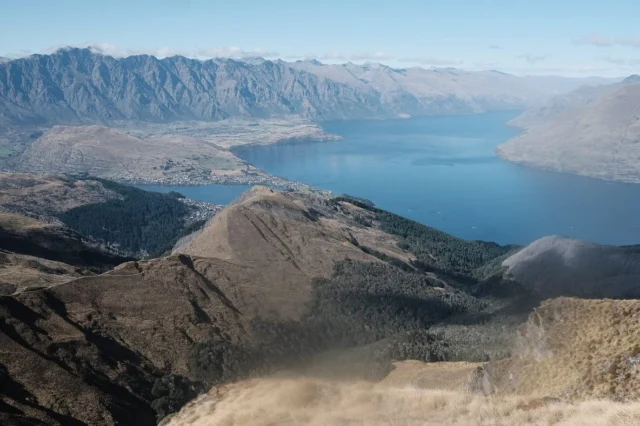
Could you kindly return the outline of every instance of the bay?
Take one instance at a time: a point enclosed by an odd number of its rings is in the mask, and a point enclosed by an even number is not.
[[[520,132],[505,125],[517,112],[499,112],[485,114],[372,121],[346,121],[324,123],[323,128],[344,138],[340,141],[297,143],[255,147],[240,154],[243,159],[272,174],[326,189],[369,199],[382,208],[464,238],[509,243],[526,244],[545,235],[558,234],[600,243],[622,245],[640,243],[640,184],[609,182],[578,176],[533,169],[509,163],[495,156],[494,148]]]

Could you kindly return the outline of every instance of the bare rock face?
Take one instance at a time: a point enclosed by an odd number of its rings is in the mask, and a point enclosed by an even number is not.
[[[632,182],[640,182],[640,117],[638,110],[640,103],[640,86],[636,78],[631,77],[619,84],[590,89],[582,89],[563,98],[558,98],[545,109],[527,112],[512,123],[525,127],[526,132],[498,147],[496,151],[498,155],[510,161],[530,166],[583,175],[602,179]]]

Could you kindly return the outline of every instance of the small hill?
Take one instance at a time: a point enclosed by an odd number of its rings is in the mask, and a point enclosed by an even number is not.
[[[0,211],[24,215],[48,221],[54,220],[55,216],[68,210],[90,204],[101,203],[121,197],[117,192],[107,188],[99,181],[88,179],[84,180],[63,176],[0,172]]]
[[[98,178],[80,178],[67,176],[41,175],[21,173],[0,173],[0,211],[31,217],[55,225],[60,229],[67,226],[66,232],[74,231],[93,246],[101,246],[125,256],[148,257],[152,254],[161,254],[169,250],[180,237],[198,228],[219,209],[216,205],[188,200],[176,192],[166,194],[148,191]]]
[[[242,299],[263,315],[273,312],[296,318],[301,315],[310,296],[312,277],[330,277],[337,262],[347,259],[371,262],[379,262],[378,258],[362,250],[360,245],[371,247],[401,261],[409,261],[412,255],[397,247],[397,239],[376,229],[361,227],[346,214],[333,210],[322,198],[278,191],[263,187],[255,187],[215,217],[210,222],[199,234],[184,245],[174,249],[174,253],[183,253],[192,256],[222,259],[247,272],[244,286],[232,290],[243,295]]]
[[[496,151],[503,158],[521,164],[563,172],[573,173],[608,180],[640,182],[640,85],[636,78],[629,78],[621,83],[592,90],[584,89],[580,92],[569,95],[566,102],[556,99],[559,106],[550,106],[550,110],[528,113],[514,121],[526,127],[525,133],[498,147]]]
[[[601,245],[559,236],[550,236],[538,240],[504,260],[502,264],[506,269],[505,278],[518,282],[544,298],[555,297],[561,295],[592,298],[636,298],[640,297],[640,247],[622,247]]]
[[[21,154],[13,160],[16,170],[34,173],[84,174],[108,179],[142,182],[180,183],[205,182],[213,180],[216,174],[239,174],[257,171],[228,151],[219,148],[211,143],[191,137],[178,135],[162,136],[145,139],[134,137],[103,126],[54,126],[34,142]]]

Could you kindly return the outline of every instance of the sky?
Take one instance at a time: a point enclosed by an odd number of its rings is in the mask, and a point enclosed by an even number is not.
[[[96,51],[116,56],[146,53],[161,57],[178,54],[197,58],[258,56],[291,60],[314,58],[327,63],[362,62],[378,62],[397,67],[421,66],[427,68],[449,66],[467,69],[494,69],[517,74],[548,74],[578,76],[595,75],[617,77],[640,72],[640,2],[636,0],[276,0],[0,0],[0,56],[19,57],[35,53],[49,53],[63,46],[92,46]]]

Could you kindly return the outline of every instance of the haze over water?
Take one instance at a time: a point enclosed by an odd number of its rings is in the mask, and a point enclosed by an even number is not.
[[[507,121],[518,114],[513,112],[474,115],[414,118],[401,120],[328,122],[323,126],[327,131],[343,136],[343,141],[275,145],[254,148],[241,154],[244,159],[270,173],[330,190],[370,199],[380,207],[464,238],[524,244],[546,235],[559,234],[606,244],[640,244],[640,184],[615,183],[577,176],[527,168],[507,162],[495,156],[493,150],[499,144],[517,135],[519,130],[506,126]]]

